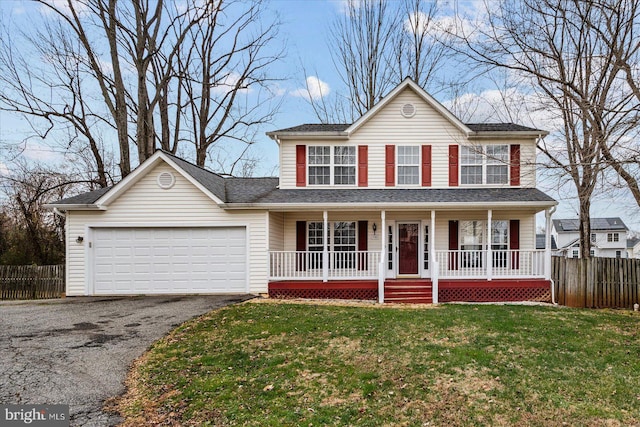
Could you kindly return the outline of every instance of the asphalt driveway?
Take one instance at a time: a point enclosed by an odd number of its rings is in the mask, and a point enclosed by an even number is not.
[[[123,382],[132,361],[139,356],[155,341],[186,320],[223,306],[249,299],[249,295],[235,296],[195,296],[108,298],[70,298],[53,302],[32,302],[20,304],[0,303],[0,402],[18,404],[70,404],[71,425],[86,426],[105,426],[118,424],[119,416],[101,411],[106,399],[122,394],[125,390]]]

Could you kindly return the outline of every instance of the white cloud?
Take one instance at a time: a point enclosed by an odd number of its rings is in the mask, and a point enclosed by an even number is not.
[[[326,96],[331,92],[329,84],[321,80],[315,76],[309,76],[306,80],[306,88],[299,88],[292,91],[290,93],[292,96],[304,98],[308,100],[317,100],[322,98]]]
[[[10,171],[6,163],[0,162],[0,176],[8,176],[10,175]]]
[[[50,163],[62,162],[64,159],[64,155],[47,146],[30,142],[25,145],[24,150],[21,155],[28,159],[46,163],[52,162]]]
[[[71,9],[67,1],[68,0],[48,0],[46,3],[52,7],[43,4],[40,8],[41,13],[48,15],[54,13],[51,7],[54,9],[67,16],[71,16]],[[76,0],[72,1],[74,11],[80,15],[88,11],[88,6],[84,2],[80,2]]]

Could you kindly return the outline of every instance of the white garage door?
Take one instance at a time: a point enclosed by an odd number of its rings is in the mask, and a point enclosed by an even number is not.
[[[241,227],[229,227],[227,228],[94,228],[92,240],[93,295],[148,294],[228,293],[246,293],[246,229]]]

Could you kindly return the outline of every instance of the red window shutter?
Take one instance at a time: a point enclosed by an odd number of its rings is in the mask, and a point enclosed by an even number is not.
[[[449,252],[448,263],[449,269],[454,270],[458,270],[458,259],[459,253],[457,252],[459,247],[458,245],[459,239],[459,225],[458,221],[452,220],[449,223],[449,251],[457,251],[455,252]]]
[[[296,254],[296,271],[306,271],[305,253],[307,246],[307,230],[305,221],[296,221],[296,251],[300,252]]]
[[[358,251],[361,253],[358,253],[358,270],[367,270],[367,256],[366,252],[368,249],[368,221],[358,221]]]
[[[509,249],[512,250],[511,255],[511,268],[515,269],[519,269],[519,238],[520,220],[510,220],[509,235],[510,240]]]
[[[385,186],[395,186],[395,145],[385,145]]]
[[[306,145],[296,145],[296,186],[301,187],[306,186]]]
[[[431,186],[431,179],[432,149],[431,145],[422,145],[422,186],[429,187]]]
[[[520,186],[520,144],[515,144],[510,146],[510,186]]]
[[[459,162],[459,149],[458,145],[449,145],[449,186],[458,186],[459,166],[458,168]]]
[[[360,145],[362,146],[358,146],[358,187],[368,187],[368,146],[364,145]]]

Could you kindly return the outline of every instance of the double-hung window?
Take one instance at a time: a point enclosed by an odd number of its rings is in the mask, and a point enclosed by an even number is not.
[[[607,242],[618,242],[619,240],[619,233],[608,233],[607,236]]]
[[[486,145],[486,184],[504,184],[508,183],[508,172],[509,150],[509,145]]]
[[[418,185],[420,181],[419,171],[420,169],[420,146],[398,146],[397,149],[398,152],[397,157],[397,181],[398,185]]]
[[[308,146],[308,169],[309,185],[355,185],[356,181],[356,146]]]
[[[309,166],[308,171],[310,185],[330,185],[331,177],[331,161],[330,146],[308,146],[308,162]]]
[[[507,267],[507,257],[509,225],[507,220],[497,220],[491,222],[491,242],[493,254],[493,267]]]
[[[308,251],[311,252],[310,257],[310,268],[322,268],[322,253],[324,249],[324,231],[323,222],[308,222]]]
[[[334,149],[334,185],[355,185],[356,179],[356,159],[355,146],[336,146]]]
[[[333,233],[334,265],[337,268],[354,268],[356,259],[356,222],[337,221],[339,222],[334,222]]]
[[[483,221],[461,221],[460,224],[461,244],[462,256],[462,266],[465,268],[471,268],[482,267],[482,260],[483,238],[485,222]]]
[[[485,146],[465,146],[461,147],[460,169],[461,179],[461,184],[471,185],[492,184],[508,184],[509,175],[509,145],[487,145]]]

